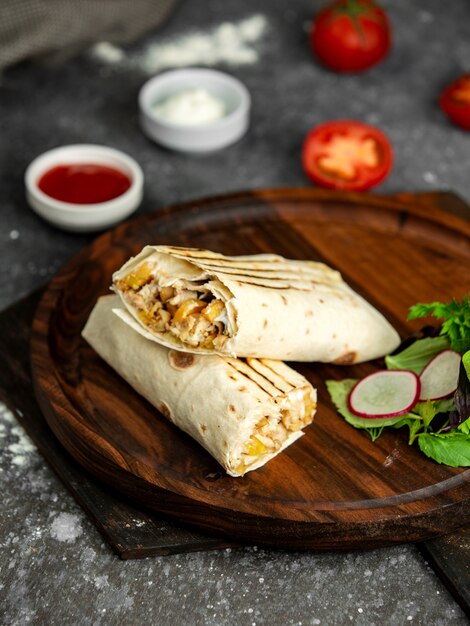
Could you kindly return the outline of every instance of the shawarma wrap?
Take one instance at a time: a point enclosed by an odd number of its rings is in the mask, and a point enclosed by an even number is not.
[[[150,335],[145,331],[137,333],[112,312],[121,304],[115,295],[99,298],[83,331],[83,336],[99,355],[139,393],[177,426],[195,439],[221,464],[228,474],[237,477],[260,467],[303,435],[302,429],[312,422],[316,409],[316,391],[305,378],[282,362],[264,359],[250,359],[242,360],[211,355],[198,355],[179,352],[149,340]]]
[[[283,360],[333,362],[340,364],[351,364],[373,359],[393,351],[399,345],[400,337],[383,315],[349,287],[338,272],[319,262],[289,260],[277,255],[261,255],[230,257],[204,250],[163,246],[147,246],[113,275],[113,287],[126,307],[116,312],[122,319],[138,331],[143,330],[156,341],[168,347],[194,353],[227,355],[241,357],[261,357]]]

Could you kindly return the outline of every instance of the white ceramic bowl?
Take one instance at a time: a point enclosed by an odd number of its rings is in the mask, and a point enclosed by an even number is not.
[[[223,148],[233,143],[242,137],[248,128],[251,99],[247,88],[238,80],[223,72],[207,69],[190,68],[168,71],[156,76],[145,83],[139,94],[140,120],[141,126],[146,135],[156,142],[170,149],[186,152],[207,152]],[[227,113],[223,117],[213,122],[201,126],[179,125],[165,120],[156,113],[155,106],[178,92],[197,88],[205,89],[224,102]]]
[[[127,217],[134,212],[141,203],[143,191],[143,172],[136,161],[121,151],[104,146],[88,144],[78,144],[65,146],[53,149],[42,154],[32,161],[25,172],[26,197],[31,208],[47,221],[62,229],[77,232],[88,232],[100,230],[113,225]],[[111,200],[94,204],[75,204],[54,199],[39,189],[38,182],[45,172],[56,166],[69,163],[90,163],[104,165],[116,168],[129,176],[131,183],[129,189],[119,196]]]

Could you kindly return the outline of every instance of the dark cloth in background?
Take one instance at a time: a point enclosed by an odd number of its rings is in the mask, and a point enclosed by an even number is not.
[[[29,58],[57,55],[70,55],[76,53],[99,41],[109,41],[115,43],[127,43],[163,23],[178,0],[0,0],[0,70],[8,66]]]

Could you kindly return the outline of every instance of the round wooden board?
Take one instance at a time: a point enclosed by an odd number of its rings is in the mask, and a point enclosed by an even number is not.
[[[425,458],[416,446],[408,447],[406,430],[388,431],[373,444],[366,433],[348,426],[334,411],[323,382],[330,378],[359,377],[380,366],[380,362],[348,367],[314,364],[293,364],[319,390],[319,405],[316,420],[306,431],[306,435],[265,466],[238,479],[227,476],[205,450],[173,426],[108,367],[81,338],[80,332],[98,296],[108,292],[112,272],[147,244],[166,244],[201,247],[233,255],[272,251],[291,258],[321,260],[341,271],[348,283],[386,315],[403,336],[421,324],[405,322],[408,307],[418,301],[449,300],[467,293],[470,262],[470,222],[432,207],[419,207],[410,195],[407,203],[370,195],[337,193],[311,189],[282,189],[236,194],[176,206],[130,221],[105,234],[81,252],[53,280],[43,296],[33,324],[32,362],[37,398],[52,430],[75,459],[100,479],[145,507],[160,511],[177,520],[211,532],[264,545],[301,549],[338,549],[365,548],[427,538],[470,522],[470,470],[448,468]]]

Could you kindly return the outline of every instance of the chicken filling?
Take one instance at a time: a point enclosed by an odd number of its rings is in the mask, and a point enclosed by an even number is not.
[[[140,320],[151,330],[160,333],[170,332],[186,345],[208,349],[220,349],[228,338],[227,327],[227,313],[224,303],[219,299],[203,284],[181,280],[174,282],[171,286],[162,284],[163,280],[156,272],[156,264],[144,263],[135,270],[116,282],[116,287],[123,295],[126,302],[136,309]]]
[[[317,405],[312,398],[311,389],[299,389],[289,402],[285,396],[278,403],[279,410],[272,414],[263,416],[256,424],[254,431],[249,440],[245,443],[237,470],[242,475],[260,456],[274,453],[279,450],[291,434],[300,430],[311,423]]]

